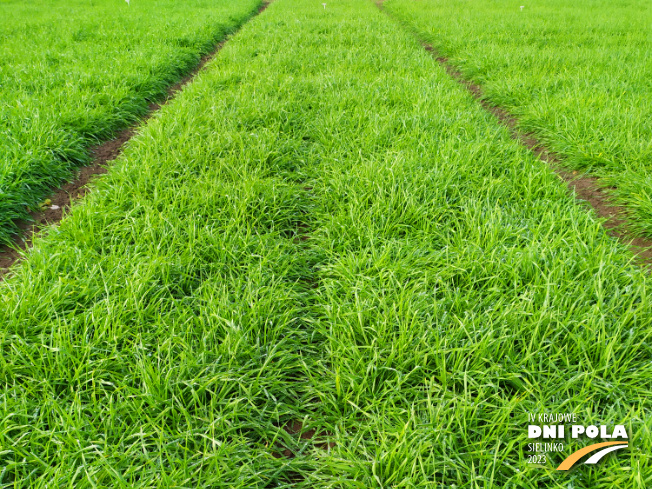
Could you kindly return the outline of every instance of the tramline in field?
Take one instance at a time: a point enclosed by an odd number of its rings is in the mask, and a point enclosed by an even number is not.
[[[10,242],[11,235],[17,231],[17,218],[27,218],[29,209],[37,209],[51,190],[72,177],[76,168],[90,161],[88,149],[91,144],[107,139],[146,113],[151,102],[160,101],[169,87],[197,64],[201,55],[209,51],[255,12],[260,4],[259,0],[195,0],[180,2],[168,0],[137,0],[130,5],[118,0],[42,0],[32,1],[4,0],[0,7],[0,245]]]
[[[520,4],[506,1],[461,0],[451,1],[429,0],[388,0],[383,4],[386,11],[423,39],[431,43],[470,79],[481,85],[487,98],[517,117],[521,129],[534,133],[550,149],[564,157],[563,164],[575,170],[587,170],[600,178],[604,187],[612,187],[616,201],[627,207],[630,227],[643,235],[652,236],[652,37],[652,4],[645,0],[581,0],[570,2],[559,0],[537,1],[519,8]]]

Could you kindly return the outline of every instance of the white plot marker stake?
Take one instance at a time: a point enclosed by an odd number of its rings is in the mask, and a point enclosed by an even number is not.
[[[326,3],[322,3],[324,10],[326,7]]]
[[[524,7],[525,6],[520,6],[520,10],[522,11]]]
[[[125,0],[128,5],[129,7],[130,5],[130,0]]]

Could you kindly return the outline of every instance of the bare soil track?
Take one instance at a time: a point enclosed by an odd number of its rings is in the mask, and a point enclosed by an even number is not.
[[[168,88],[166,97],[161,101],[149,104],[149,112],[137,123],[130,127],[123,130],[114,138],[91,148],[92,162],[87,166],[80,168],[75,179],[56,189],[50,197],[48,205],[41,209],[30,212],[31,220],[17,222],[21,232],[15,237],[13,245],[0,245],[0,282],[8,273],[10,268],[14,263],[22,258],[22,252],[32,246],[32,239],[34,235],[48,226],[57,224],[64,216],[66,211],[72,206],[74,202],[84,197],[90,190],[88,185],[94,177],[107,172],[109,163],[120,155],[124,146],[134,135],[138,129],[142,125],[158,110],[174,98],[179,91],[194,78],[201,69],[217,55],[229,38],[227,38],[216,45],[212,51],[202,57],[196,67],[192,70],[178,82]],[[264,11],[272,0],[264,2],[255,14],[248,19],[245,24]],[[235,35],[242,25],[231,36]]]
[[[444,68],[450,76],[462,85],[479,101],[483,108],[494,115],[501,123],[509,128],[513,137],[532,151],[543,161],[547,163],[568,186],[577,198],[588,203],[600,218],[605,219],[604,224],[609,234],[625,242],[636,256],[639,263],[648,267],[652,266],[652,240],[636,236],[627,226],[626,219],[626,209],[613,203],[609,193],[610,189],[606,189],[601,186],[598,178],[575,171],[569,171],[561,166],[562,157],[546,148],[533,134],[520,131],[517,126],[518,120],[503,109],[490,103],[484,98],[482,88],[466,79],[449,61],[446,57],[440,56],[430,44],[422,43],[424,47]]]
[[[636,236],[627,225],[627,212],[625,208],[613,203],[610,193],[614,188],[604,188],[596,177],[565,169],[562,165],[563,158],[547,148],[532,133],[524,133],[518,129],[518,120],[504,109],[491,103],[484,97],[482,87],[466,79],[460,71],[451,64],[448,58],[441,56],[431,44],[422,41],[423,47],[438,61],[451,77],[466,88],[480,103],[484,109],[494,115],[502,124],[510,129],[512,137],[535,153],[542,161],[546,162],[567,185],[575,197],[589,204],[600,218],[604,219],[604,226],[610,235],[627,244],[635,256],[638,264],[648,269],[652,268],[652,239]],[[377,0],[376,5],[382,12],[384,0]]]

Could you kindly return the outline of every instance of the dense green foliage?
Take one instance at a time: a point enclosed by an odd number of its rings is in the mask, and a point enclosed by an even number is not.
[[[640,232],[652,236],[652,76],[652,4],[646,0],[542,0],[531,3],[502,0],[493,1],[477,0],[388,0],[384,5],[387,11],[432,44],[468,77],[481,85],[487,98],[516,115],[523,130],[533,132],[550,148],[564,157],[566,164],[575,169],[586,169],[599,176],[606,187],[617,187],[613,195],[630,211],[630,225]]]
[[[558,178],[491,117],[417,43],[369,1],[347,0],[322,5],[308,0],[278,0],[234,37],[202,74],[143,128],[98,187],[60,226],[41,239],[0,290],[0,487],[292,487],[638,488],[651,486],[652,319],[648,276],[632,264],[627,249],[609,237],[590,212],[577,205]],[[543,467],[527,465],[527,412],[576,412],[582,422],[627,425],[632,448],[591,468],[561,474],[553,468],[582,443],[572,444]],[[289,435],[282,427],[295,420],[320,434],[311,440]],[[296,458],[276,458],[282,446],[292,449]]]
[[[122,0],[39,0],[27,2],[12,0],[0,2],[0,245],[15,229],[15,219],[27,217],[27,208],[37,206],[52,187],[70,178],[75,167],[89,161],[88,148],[91,143],[105,139],[146,113],[149,103],[161,99],[167,88],[198,63],[200,55],[208,51],[252,14],[260,3],[256,0],[233,1],[227,0],[134,0],[129,6]]]

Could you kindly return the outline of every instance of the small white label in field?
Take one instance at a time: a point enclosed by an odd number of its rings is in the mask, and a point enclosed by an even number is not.
[[[130,0],[125,0],[128,5],[129,7],[130,5]]]
[[[520,6],[520,10],[522,11],[524,7],[525,6]]]
[[[326,7],[326,3],[322,3],[324,10]]]

